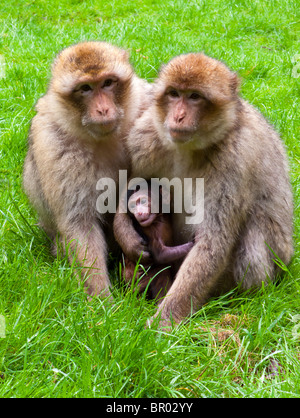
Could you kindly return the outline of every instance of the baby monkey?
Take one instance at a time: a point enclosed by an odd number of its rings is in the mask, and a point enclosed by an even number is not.
[[[151,299],[156,299],[161,298],[166,295],[172,284],[173,280],[175,267],[174,263],[179,260],[184,258],[193,246],[193,242],[189,242],[177,246],[173,246],[173,236],[171,220],[171,214],[163,212],[163,203],[169,201],[169,197],[161,186],[157,189],[159,192],[157,197],[150,186],[150,182],[146,182],[147,187],[138,186],[133,190],[128,190],[127,195],[127,202],[128,216],[132,219],[134,227],[139,234],[144,240],[152,257],[153,263],[147,265],[139,266],[135,274],[136,266],[138,260],[131,260],[125,250],[124,253],[124,263],[122,275],[128,284],[132,282],[134,275],[138,285],[139,294],[143,292],[147,289],[147,297]],[[154,204],[158,202],[157,208]]]

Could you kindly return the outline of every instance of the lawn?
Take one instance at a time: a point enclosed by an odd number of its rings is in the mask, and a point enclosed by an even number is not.
[[[0,397],[237,397],[300,397],[300,246],[300,157],[299,134],[300,83],[300,20],[299,3],[295,0],[270,0],[266,2],[255,0],[170,0],[88,1],[74,0],[13,0],[0,5],[0,240]],[[152,82],[160,65],[179,53],[201,51],[225,62],[242,77],[241,95],[262,112],[274,124],[287,148],[295,206],[295,256],[279,282],[268,286],[255,293],[239,293],[234,291],[218,299],[211,300],[189,321],[168,334],[144,328],[145,320],[155,312],[155,305],[123,289],[116,260],[112,260],[111,274],[114,285],[115,304],[98,300],[88,303],[85,293],[74,277],[75,266],[70,266],[65,258],[54,259],[50,253],[48,238],[36,225],[37,218],[22,190],[22,169],[27,147],[27,135],[36,100],[45,92],[49,78],[51,63],[58,50],[82,40],[106,40],[129,50],[132,62],[138,75]]]

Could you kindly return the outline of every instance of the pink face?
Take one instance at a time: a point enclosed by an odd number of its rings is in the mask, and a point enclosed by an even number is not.
[[[117,127],[121,116],[118,100],[118,96],[120,92],[121,84],[120,80],[116,77],[112,75],[107,75],[96,81],[91,81],[82,79],[80,83],[73,89],[73,99],[78,105],[81,110],[82,114],[81,118],[82,124],[93,136],[104,136],[113,133]]]
[[[136,192],[129,198],[128,205],[129,211],[131,212],[142,227],[150,226],[157,216],[157,214],[151,214],[151,202],[148,196],[143,193]]]
[[[198,91],[190,90],[181,90],[170,87],[166,92],[167,112],[165,121],[165,125],[174,143],[182,143],[190,141],[199,128],[199,124],[207,106],[207,101]]]

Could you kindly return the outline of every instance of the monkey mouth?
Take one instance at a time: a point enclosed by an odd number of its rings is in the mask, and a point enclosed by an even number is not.
[[[156,217],[157,214],[150,214],[150,215],[144,218],[139,218],[138,220],[139,224],[143,227],[150,226],[153,222]]]
[[[192,139],[193,131],[185,129],[171,128],[170,127],[169,131],[172,141],[175,142],[181,143],[190,141]]]
[[[105,125],[101,125],[99,130],[100,130],[102,135],[108,135],[114,133],[116,131],[117,127],[116,125],[110,126]]]
[[[96,123],[91,123],[87,125],[88,131],[95,137],[103,136],[107,136],[113,133],[117,130],[117,124],[115,120],[111,120],[111,121],[100,122]]]
[[[104,132],[109,132],[115,130],[117,126],[118,122],[118,120],[114,118],[115,119],[110,119],[102,120],[94,124],[99,127],[99,129],[103,131]]]
[[[147,220],[143,220],[139,221],[140,225],[144,227],[147,226],[151,225],[153,221],[152,219],[148,218]]]

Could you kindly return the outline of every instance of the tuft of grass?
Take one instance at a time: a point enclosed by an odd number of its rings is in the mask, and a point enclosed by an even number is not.
[[[5,338],[0,338],[0,397],[299,397],[299,321],[300,293],[299,232],[300,190],[299,107],[300,78],[293,78],[294,58],[299,53],[299,6],[296,0],[243,1],[197,0],[138,1],[52,0],[14,0],[1,5],[0,23],[0,240],[0,315],[5,318]],[[45,92],[49,78],[51,61],[59,50],[79,40],[106,40],[128,49],[138,75],[152,81],[161,65],[177,54],[193,51],[203,51],[209,55],[224,61],[242,77],[242,95],[259,109],[278,129],[287,148],[295,205],[295,254],[290,267],[283,266],[283,278],[278,282],[264,287],[255,293],[233,291],[220,298],[209,301],[196,315],[170,333],[144,328],[147,320],[157,308],[143,297],[138,298],[133,290],[125,292],[119,279],[117,260],[111,260],[111,275],[114,286],[115,302],[95,300],[88,302],[82,286],[76,279],[76,265],[70,266],[65,257],[54,259],[50,252],[48,239],[36,225],[36,217],[22,190],[22,170],[26,149],[26,139],[36,100]]]

